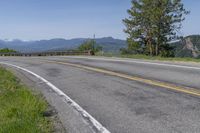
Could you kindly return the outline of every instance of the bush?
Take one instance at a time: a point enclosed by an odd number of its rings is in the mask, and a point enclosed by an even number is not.
[[[0,49],[0,53],[16,53],[16,51],[11,49],[5,48],[4,49]]]
[[[78,50],[83,52],[84,51],[92,51],[90,52],[94,53],[98,52],[102,50],[102,47],[97,45],[95,41],[96,40],[89,40],[85,42],[78,47]]]

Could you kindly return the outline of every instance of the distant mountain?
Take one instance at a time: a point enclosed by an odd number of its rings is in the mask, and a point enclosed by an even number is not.
[[[20,52],[36,52],[55,51],[59,51],[75,49],[79,46],[84,42],[88,40],[90,38],[77,38],[68,40],[64,39],[58,39],[43,40],[35,41],[31,41],[13,40],[0,40],[0,48],[6,48],[13,49]],[[181,41],[170,44],[175,47],[175,56],[178,57],[189,57],[200,58],[200,35],[193,35],[183,38]],[[99,38],[95,39],[98,45],[102,46],[104,52],[120,52],[118,51],[122,48],[126,48],[127,47],[126,42],[125,40],[115,39],[111,37],[106,37],[102,38]]]
[[[76,48],[84,42],[88,40],[90,38],[75,38],[77,39],[72,39],[68,40],[64,39],[53,39],[49,40],[31,41],[13,40],[12,41],[4,40],[0,40],[0,48],[6,48],[15,49],[16,51],[23,52],[39,52],[48,51],[61,50],[65,50],[74,49]],[[126,47],[126,42],[125,40],[115,39],[111,37],[106,37],[104,38],[100,38],[96,39],[97,44],[103,47],[103,50],[107,52],[118,52],[120,48],[122,48]]]
[[[175,56],[178,57],[190,57],[199,58],[200,56],[200,35],[190,35],[192,36],[188,36],[184,38],[180,41],[173,44],[176,48]]]

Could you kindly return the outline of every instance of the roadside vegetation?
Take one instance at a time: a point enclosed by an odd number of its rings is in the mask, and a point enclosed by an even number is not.
[[[96,54],[97,56],[120,57],[124,58],[145,59],[151,60],[174,61],[181,61],[200,62],[199,41],[199,35],[193,36],[189,36],[186,38],[178,35],[182,26],[181,22],[185,20],[185,16],[190,13],[184,7],[182,0],[131,0],[131,8],[127,12],[129,16],[123,20],[125,27],[124,31],[127,35],[127,48],[121,48],[119,53],[111,53],[97,52]],[[183,58],[177,58],[179,57],[185,57]]]
[[[16,53],[16,51],[11,49],[5,48],[4,49],[0,49],[0,53]]]
[[[35,94],[25,86],[21,84],[19,80],[10,72],[6,70],[0,66],[0,133],[47,133],[51,131],[52,129],[52,124],[50,120],[43,115],[44,113],[47,109],[48,105],[46,102],[42,97]]]
[[[155,56],[151,56],[140,54],[128,54],[112,53],[105,53],[99,52],[94,55],[98,56],[111,57],[126,58],[138,59],[151,60],[166,61],[182,62],[195,62],[199,63],[200,61],[200,59],[188,57],[183,57],[185,58],[179,57],[181,58],[177,57],[167,57]]]
[[[90,51],[92,54],[93,55],[98,52],[102,50],[102,47],[96,44],[96,42],[93,38],[92,40],[88,40],[86,41],[78,47],[78,51],[84,52],[85,51]]]

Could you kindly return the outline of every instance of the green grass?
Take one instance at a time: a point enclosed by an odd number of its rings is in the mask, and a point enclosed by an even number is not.
[[[52,125],[52,124],[49,119],[44,117],[43,114],[47,109],[48,105],[44,99],[40,96],[36,95],[30,90],[25,86],[21,84],[17,78],[10,72],[1,67],[0,68],[0,133],[47,133],[51,131]]]
[[[141,59],[154,60],[169,61],[175,61],[190,62],[200,62],[200,59],[190,58],[185,58],[187,57],[183,58],[178,58],[176,57],[172,58],[168,58],[157,56],[155,56],[151,57],[153,56],[139,55],[121,55],[121,57],[126,58],[130,58]]]
[[[176,57],[172,58],[168,58],[157,56],[153,56],[139,55],[141,54],[135,55],[123,55],[119,54],[107,53],[102,54],[100,53],[95,54],[98,56],[113,57],[127,58],[138,59],[154,60],[167,61],[172,61],[187,62],[200,62],[200,59],[192,58],[178,58]]]

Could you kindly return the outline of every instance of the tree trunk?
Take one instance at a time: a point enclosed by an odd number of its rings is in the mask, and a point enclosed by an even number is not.
[[[151,39],[148,39],[149,48],[150,56],[153,56],[153,49]]]
[[[159,53],[158,52],[158,43],[156,43],[156,48],[155,52],[157,53],[155,53],[157,57]]]

